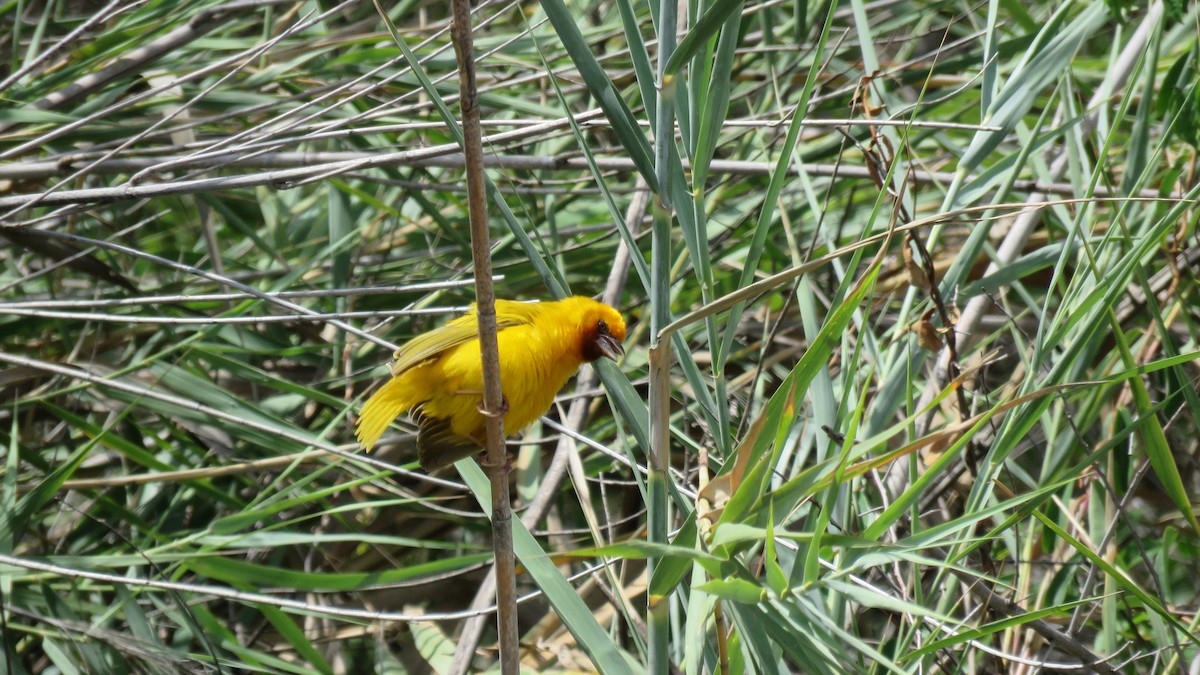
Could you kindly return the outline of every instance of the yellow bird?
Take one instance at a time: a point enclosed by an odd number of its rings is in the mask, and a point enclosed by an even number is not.
[[[468,313],[413,339],[395,352],[391,378],[368,399],[357,422],[357,439],[369,451],[399,414],[410,410],[419,427],[417,445],[420,464],[427,472],[480,452],[486,443],[485,420],[480,411],[483,390],[481,357],[476,313],[473,305]],[[624,354],[625,322],[616,309],[587,297],[575,296],[560,301],[527,303],[496,300],[501,386],[507,404],[504,425],[506,435],[516,434],[543,415],[551,406],[556,395],[583,363],[606,357],[615,361]]]

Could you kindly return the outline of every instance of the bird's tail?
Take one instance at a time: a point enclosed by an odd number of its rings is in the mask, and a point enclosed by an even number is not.
[[[402,378],[394,377],[387,382],[371,396],[363,407],[356,424],[356,434],[360,443],[366,450],[370,451],[395,418],[413,406],[404,394],[406,388],[402,383]]]

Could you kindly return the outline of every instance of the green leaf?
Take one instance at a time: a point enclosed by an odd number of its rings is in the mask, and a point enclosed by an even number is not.
[[[634,672],[630,659],[598,624],[594,615],[544,551],[520,519],[512,518],[511,523],[515,554],[578,643],[602,673],[623,675]],[[456,467],[484,510],[491,512],[491,482],[472,458],[456,462]]]
[[[653,156],[650,145],[621,95],[597,60],[579,28],[577,17],[568,10],[562,0],[540,0],[541,5],[585,83],[612,126],[618,139],[653,192],[660,193],[664,186],[660,186],[655,174]]]
[[[491,554],[471,554],[424,563],[419,563],[391,569],[362,573],[304,572],[276,566],[258,564],[236,559],[213,556],[195,558],[187,561],[187,567],[199,574],[237,586],[244,584],[251,588],[266,587],[285,587],[299,591],[348,591],[363,590],[378,586],[408,582],[426,577],[440,575],[468,568],[491,559]]]
[[[741,579],[714,579],[698,587],[702,591],[712,594],[720,599],[747,604],[756,604],[766,599],[770,595],[766,589],[749,581]]]
[[[697,53],[712,36],[716,34],[731,17],[740,13],[744,0],[718,0],[709,6],[701,17],[691,28],[672,53],[665,68],[666,74],[674,75],[681,69],[683,65]]]

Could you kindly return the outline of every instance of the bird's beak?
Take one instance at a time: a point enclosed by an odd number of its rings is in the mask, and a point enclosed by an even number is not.
[[[610,335],[599,335],[596,340],[597,347],[602,354],[615,362],[621,357],[625,355],[625,351],[622,345],[617,339]]]

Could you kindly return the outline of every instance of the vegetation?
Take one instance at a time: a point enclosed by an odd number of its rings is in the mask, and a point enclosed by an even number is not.
[[[530,671],[678,672],[1190,672],[1200,660],[1200,531],[1191,497],[1200,491],[1197,145],[1200,141],[1200,19],[1196,2],[896,2],[544,0],[539,3],[479,2],[474,18],[498,295],[518,299],[602,293],[630,322],[626,360],[584,371],[547,418],[512,445],[523,666]],[[410,423],[398,424],[371,455],[355,446],[352,419],[396,345],[460,312],[474,297],[448,3],[275,0],[14,0],[0,5],[0,259],[0,587],[6,672],[475,672],[495,666],[488,481],[471,460],[434,477],[417,470]]]

